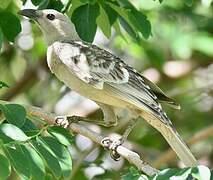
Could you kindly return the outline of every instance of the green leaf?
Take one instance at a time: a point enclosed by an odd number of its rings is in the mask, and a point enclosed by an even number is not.
[[[11,2],[11,0],[1,0],[0,7],[2,9],[6,9],[9,5]]]
[[[128,173],[127,173],[122,176],[122,180],[138,180],[140,176],[140,173],[138,172],[139,171],[134,168],[135,167],[130,167]]]
[[[21,0],[23,4],[24,5],[25,5],[27,0]]]
[[[75,174],[75,179],[78,180],[88,180],[88,175],[87,177],[84,171],[84,168],[81,168],[77,171],[79,172]],[[103,178],[98,178],[96,175],[93,179],[99,180],[97,179],[102,180],[100,179],[104,180]],[[106,179],[105,180],[107,180],[112,179],[112,175],[110,178]]]
[[[129,12],[131,11],[124,8],[118,6],[112,3],[108,3],[112,9],[116,11],[119,15],[119,19],[120,23],[125,30],[132,38],[134,40],[138,42],[140,39],[139,35],[138,35],[136,27],[132,24],[129,18]]]
[[[210,179],[211,175],[210,169],[207,167],[202,165],[198,165],[200,166],[194,167],[192,169],[192,173],[191,173],[194,178],[198,180],[209,179]]]
[[[179,169],[177,173],[175,173],[172,177],[176,178],[177,177],[181,179],[188,179],[186,178],[190,175],[191,171],[191,168],[185,168],[183,169]]]
[[[188,6],[192,6],[193,2],[193,0],[184,0],[184,3]]]
[[[1,28],[0,29],[0,53],[1,51],[1,50],[3,42],[3,34]],[[0,90],[2,88],[1,85],[1,80],[0,83]]]
[[[132,26],[133,30],[134,29],[134,25],[133,27],[132,25],[130,19],[129,21],[128,12],[130,12],[130,10],[123,8],[112,3],[108,3],[109,6],[115,11],[124,19],[125,19],[126,22],[131,26]]]
[[[206,167],[201,165],[201,166],[189,168],[189,167],[181,169],[173,168],[175,169],[165,169],[161,171],[155,175],[150,178],[156,180],[172,179],[186,179],[192,176],[198,180],[209,179],[210,179],[210,172],[209,168]]]
[[[129,1],[125,0],[119,0],[120,4],[124,7],[121,7],[112,3],[108,3],[122,18],[121,17],[122,21],[121,24],[124,28],[134,40],[136,39],[140,39],[140,37],[138,34],[138,32],[142,33],[142,34],[144,38],[148,38],[151,33],[151,25],[146,16],[141,12],[136,9]],[[136,37],[138,38],[135,38]]]
[[[212,56],[213,58],[213,53],[212,49],[213,45],[213,36],[209,35],[211,34],[200,33],[196,33],[192,35],[191,36],[190,43],[190,47],[194,49],[195,50],[199,51],[211,57]]]
[[[72,15],[71,19],[72,21],[75,25],[76,30],[81,39],[88,42],[92,42],[94,39],[96,32],[97,28],[96,19],[98,17],[99,13],[99,7],[97,3],[93,4],[95,5],[90,4],[86,4],[75,9]]]
[[[9,147],[5,147],[5,149],[4,150],[7,156],[8,157],[9,157],[11,163],[17,173],[21,178],[22,179],[30,179],[31,173],[30,169],[29,160],[24,151],[22,150],[21,145],[16,145],[13,148]]]
[[[159,0],[160,3],[164,2],[162,1],[164,0]],[[154,1],[155,1],[156,0],[154,0]]]
[[[59,126],[52,126],[54,127],[49,127],[48,130],[49,133],[53,136],[62,144],[66,146],[69,146],[73,141],[73,137],[68,130]]]
[[[137,42],[139,42],[140,39],[138,35],[132,28],[125,20],[125,19],[120,16],[119,19],[121,25],[130,36],[130,38],[131,36],[133,40]]]
[[[68,13],[68,16],[71,17],[73,12],[74,12],[74,10],[83,5],[87,4],[87,2],[83,2],[79,0],[72,0],[72,4],[71,2],[72,5]]]
[[[8,104],[4,105],[0,104],[0,110],[3,112],[5,117],[8,122],[15,125],[19,127],[22,127],[24,124],[26,120],[26,111],[24,107],[20,105],[16,104]]]
[[[43,158],[45,160],[46,164],[52,173],[56,178],[60,178],[62,174],[62,171],[60,166],[59,161],[56,157],[51,149],[39,138],[37,138],[35,142],[35,140],[32,141],[32,143],[36,151],[40,152],[39,153]]]
[[[152,177],[151,179],[160,180],[164,180],[166,178],[171,177],[176,173],[178,172],[178,169],[165,169],[161,171],[153,176]]]
[[[21,127],[21,130],[23,130],[25,134],[29,137],[37,135],[40,131],[31,120],[27,119],[26,120],[25,124]]]
[[[105,2],[102,6],[107,14],[109,21],[111,26],[115,23],[118,17],[118,13],[107,4]]]
[[[38,154],[32,147],[25,145],[26,146],[22,146],[22,149],[25,154],[28,158],[30,162],[30,166],[31,172],[33,178],[36,179],[42,180],[45,179],[45,167],[44,163],[42,159]]]
[[[149,21],[148,21],[146,16],[143,14],[142,13],[142,12],[135,10],[131,10],[133,11],[129,12],[129,17],[131,21],[140,32],[142,33],[143,37],[147,39],[150,36],[151,32],[151,25]]]
[[[36,6],[37,6],[44,0],[31,0],[32,4]]]
[[[141,12],[136,9],[128,0],[119,0],[119,1],[121,4],[125,9],[129,9],[131,11],[127,11],[127,12],[129,19],[134,26],[139,30],[137,31],[140,31],[144,37],[145,38],[147,39],[151,33],[151,25],[149,21],[148,21],[146,16]]]
[[[27,137],[23,131],[17,127],[11,124],[4,123],[0,125],[0,137],[4,142],[5,143],[15,140],[16,141],[26,141],[30,138],[28,137]]]
[[[110,38],[111,34],[111,27],[110,22],[108,16],[105,11],[101,6],[100,8],[100,15],[98,17],[96,23],[97,21],[97,24],[101,29],[104,34],[107,38]]]
[[[41,2],[38,7],[39,10],[44,9],[46,9],[49,3],[49,0],[45,0],[41,1]]]
[[[39,5],[38,9],[54,9],[58,11],[61,11],[62,10],[64,6],[62,2],[59,0],[46,0],[40,1],[40,2],[39,4],[39,0],[35,0],[34,4],[35,3]]]
[[[23,130],[24,132],[27,136],[31,138],[31,136],[35,136],[39,134],[38,133],[41,131],[34,125],[36,124],[33,124],[33,122],[27,118],[25,123],[21,128],[22,132]]]
[[[45,180],[53,180],[54,178],[52,174],[46,173]]]
[[[4,155],[0,154],[0,179],[5,180],[3,179],[7,179],[10,175],[11,171],[11,167],[9,162],[8,160]]]
[[[64,7],[62,2],[59,0],[49,0],[49,2],[46,8],[47,9],[54,9],[58,11],[61,11],[63,8]]]
[[[5,83],[1,81],[0,82],[0,89],[4,87],[10,88],[9,87],[6,83]],[[0,30],[0,46],[1,44],[1,28]],[[1,50],[1,46],[0,48]]]
[[[118,0],[118,1],[121,6],[126,8],[127,9],[135,9],[134,5],[131,3],[129,2],[131,1],[125,0]]]
[[[210,180],[211,173],[209,168],[205,166],[201,165],[199,166],[190,168],[190,167],[185,168],[181,169],[176,168],[170,169],[164,169],[158,173],[150,177],[149,178],[144,175],[141,175],[139,171],[132,167],[129,169],[128,173],[127,173],[124,175],[122,177],[123,180],[137,180],[141,179],[146,180],[157,180],[174,179],[181,180],[192,179],[193,176],[196,180]]]
[[[71,157],[69,153],[67,148],[59,143],[58,142],[55,138],[49,137],[44,137],[40,139],[51,149],[56,156],[59,161],[59,162],[62,172],[63,177],[65,178],[70,176],[72,168],[72,162]]]
[[[24,132],[34,131],[39,130],[35,125],[36,124],[31,123],[33,122],[27,118],[26,119],[26,120],[24,124],[21,128]]]
[[[124,40],[126,40],[125,36],[122,34],[118,20],[116,20],[113,26],[117,34],[121,36]]]
[[[20,33],[21,29],[21,25],[19,20],[16,16],[11,13],[7,11],[0,11],[0,27],[5,37],[10,41],[14,42],[15,37]]]

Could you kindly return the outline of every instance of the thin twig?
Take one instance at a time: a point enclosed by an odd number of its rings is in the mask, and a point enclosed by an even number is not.
[[[41,57],[39,60],[39,62],[34,68],[28,67],[26,71],[25,71],[23,76],[14,84],[14,86],[9,87],[9,88],[6,93],[0,96],[0,99],[7,101],[11,100],[13,98],[27,89],[28,89],[34,85],[39,79],[37,71],[41,66],[43,70],[47,69],[46,60],[45,62],[46,57]]]
[[[192,145],[202,141],[205,139],[209,138],[209,137],[213,136],[213,125],[212,125],[208,127],[204,129],[203,129],[197,133],[191,138],[187,141],[187,144],[191,146]],[[173,150],[171,149],[168,150],[161,155],[160,155],[158,159],[154,161],[154,167],[157,167],[158,168],[163,164],[167,163],[171,161],[175,158],[175,154]]]
[[[89,154],[96,148],[98,147],[96,146],[94,146],[88,150],[86,150],[80,153],[80,157],[77,157],[79,158],[75,161],[77,162],[74,162],[74,165],[72,169],[71,176],[69,178],[70,180],[75,179],[75,176],[79,169],[82,165],[82,163],[84,160],[88,155]]]
[[[145,173],[150,176],[155,174],[159,171],[158,170],[152,167],[143,160],[142,159],[136,152],[132,151],[121,145],[116,148],[117,153],[124,158],[130,162],[128,163],[130,163],[136,166],[137,168]],[[69,130],[70,130],[78,134],[80,134],[90,139],[94,142],[102,146],[103,146],[102,141],[105,137],[100,134],[97,133],[78,123],[72,123],[68,125]],[[53,113],[50,113],[46,112],[40,108],[31,106],[27,106],[23,105],[25,107],[28,116],[32,116],[37,117],[42,119],[47,123],[51,125],[52,125],[56,124],[55,120],[57,116]],[[0,104],[8,104],[12,102],[10,102],[0,100]],[[75,119],[76,121],[76,116]]]

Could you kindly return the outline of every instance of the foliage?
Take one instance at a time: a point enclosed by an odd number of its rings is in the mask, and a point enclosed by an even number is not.
[[[11,166],[20,178],[27,179],[33,178],[34,179],[45,179],[47,171],[52,177],[59,178],[65,178],[69,177],[72,169],[72,161],[69,152],[67,148],[72,141],[72,137],[64,128],[45,125],[43,128],[39,129],[36,128],[35,124],[32,123],[30,118],[27,117],[24,107],[20,105],[14,104],[5,104],[7,105],[0,104],[0,108],[6,119],[0,124],[0,152],[1,150],[0,157],[1,161],[0,162],[1,171],[0,174],[0,179],[5,179],[10,176],[11,170]]]
[[[3,34],[8,40],[13,42],[15,38],[21,30],[21,26],[19,20],[15,15],[10,12],[6,11],[2,10],[4,11],[0,11],[0,25],[1,31]]]
[[[5,83],[1,81],[0,82],[0,89],[5,87],[9,88],[9,86]]]
[[[130,59],[136,59],[135,67],[140,71],[153,67],[161,74],[161,87],[170,91],[177,87],[181,87],[176,97],[182,105],[182,112],[175,112],[168,109],[168,113],[177,127],[183,132],[184,136],[189,136],[202,128],[210,126],[212,122],[212,110],[203,112],[199,110],[210,104],[197,106],[197,97],[204,99],[195,89],[191,80],[193,76],[192,69],[185,77],[175,78],[167,76],[164,70],[164,66],[168,60],[178,59],[178,62],[191,63],[194,69],[201,67],[207,67],[212,61],[213,54],[212,21],[212,12],[206,7],[201,7],[201,1],[185,0],[180,1],[174,0],[158,0],[148,2],[144,0],[137,1],[123,0],[69,0],[65,1],[55,0],[30,0],[39,9],[52,8],[66,13],[74,24],[79,35],[85,41],[92,42],[99,28],[106,37],[114,39],[110,45],[121,56],[126,56]],[[80,155],[84,153],[78,149],[72,135],[62,127],[46,125],[42,119],[36,119],[26,112],[25,108],[18,104],[0,104],[0,141],[0,179],[6,179],[15,173],[21,179],[62,179],[69,178],[72,171],[72,158],[76,161],[76,157],[71,158],[68,146],[75,147]],[[17,48],[21,29],[21,19],[17,14],[21,4],[13,0],[3,0],[0,4],[0,98],[8,100],[15,97],[17,102],[23,102],[44,107],[51,111],[62,94],[59,90],[62,85],[49,74],[44,73],[45,69],[39,59],[44,59],[45,47],[40,37],[40,33],[36,27],[32,26],[32,31],[27,33],[34,36],[34,47],[28,51]],[[210,175],[209,169],[203,165],[198,167],[179,169],[164,169],[153,177],[147,177],[133,168],[128,169],[128,173],[107,171],[102,177],[107,178],[121,175],[123,179],[167,179],[171,178],[178,179],[208,179]],[[149,154],[145,157],[151,161],[168,147],[161,137],[157,136],[157,132],[143,124],[139,124],[129,138],[137,143],[137,147],[142,148],[142,154]],[[91,165],[83,162],[77,171],[79,179],[85,176],[84,170]],[[212,144],[205,142],[199,147],[204,154]],[[94,163],[101,166],[104,153],[101,151]],[[175,164],[162,164],[162,168],[173,166]],[[190,90],[188,95],[183,93],[186,88]],[[208,77],[200,82],[207,84],[206,79],[213,79]],[[8,92],[12,92],[12,96],[3,96]],[[141,146],[146,146],[149,152],[143,152],[147,150]],[[26,0],[22,0],[22,5],[26,4]],[[18,90],[14,88],[19,83]],[[4,81],[12,86],[11,89]],[[159,150],[152,153],[154,148]],[[36,65],[36,70],[31,68]]]
[[[130,168],[128,173],[122,176],[122,179],[125,180],[157,180],[172,179],[183,180],[187,179],[188,180],[192,179],[201,180],[205,180],[209,179],[210,180],[211,173],[208,167],[200,165],[200,166],[188,168],[179,169],[175,168],[171,169],[165,169],[156,174],[151,177],[147,177],[138,172],[135,168],[132,167]]]
[[[82,39],[89,42],[92,42],[95,36],[97,29],[97,25],[102,29],[103,33],[109,37],[111,29],[116,23],[120,22],[121,24],[131,37],[136,40],[140,40],[142,37],[147,38],[151,35],[151,27],[150,23],[145,15],[140,11],[135,8],[128,0],[110,1],[97,1],[73,0],[72,3],[73,5],[68,13],[76,27],[77,32]],[[15,36],[21,31],[20,23],[16,16],[9,12],[5,11],[0,11],[1,18],[0,22],[0,26],[5,36],[9,41],[13,41]],[[63,9],[63,5],[61,1],[51,0],[32,0],[32,3],[38,7],[38,9],[43,9],[52,8],[60,11]],[[103,23],[99,23],[105,21],[106,18],[107,24],[106,22],[107,28],[103,28]],[[10,31],[8,31],[4,28],[9,27]],[[85,32],[85,29],[88,29],[90,26],[90,30]],[[115,31],[121,31],[116,28]]]

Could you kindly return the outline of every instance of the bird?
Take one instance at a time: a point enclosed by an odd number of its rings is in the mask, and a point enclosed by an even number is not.
[[[67,15],[52,9],[34,10],[36,9],[24,9],[19,12],[20,15],[30,18],[35,21],[39,26],[44,36],[44,39],[48,47],[47,52],[47,63],[50,70],[55,76],[67,86],[81,95],[96,102],[100,107],[104,115],[104,124],[109,127],[117,124],[117,117],[114,111],[115,107],[124,108],[136,113],[148,122],[152,126],[159,131],[171,147],[176,153],[185,166],[196,166],[197,162],[190,150],[176,130],[174,126],[162,107],[162,104],[167,104],[177,109],[181,107],[174,100],[165,95],[165,94],[159,87],[143,76],[133,68],[127,64],[120,58],[114,55],[108,51],[93,44],[81,40],[75,28],[75,26]]]

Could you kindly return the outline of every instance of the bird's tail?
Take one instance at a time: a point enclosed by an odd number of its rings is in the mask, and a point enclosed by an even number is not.
[[[160,132],[164,137],[175,152],[180,159],[184,164],[186,166],[190,166],[190,167],[198,165],[197,164],[197,162],[190,150],[184,142],[176,130],[170,125],[168,125],[164,123],[156,117],[152,115],[142,113],[141,116],[145,118],[145,120]]]

